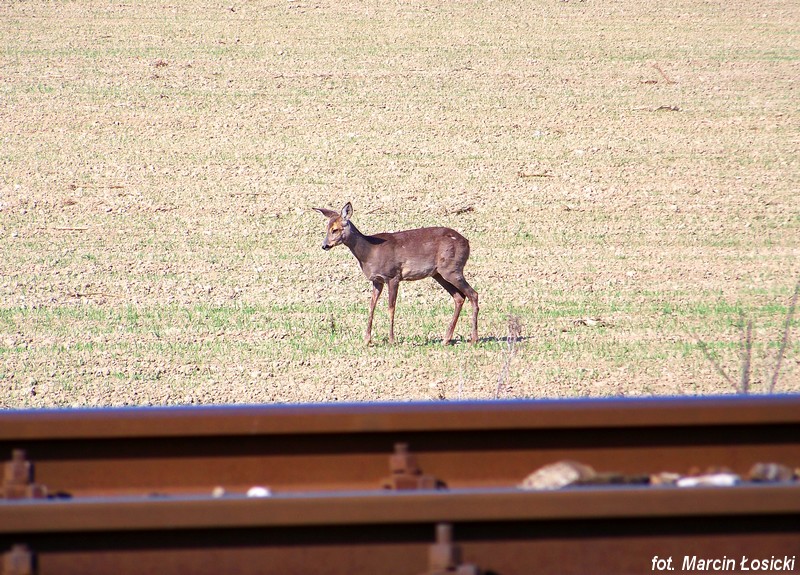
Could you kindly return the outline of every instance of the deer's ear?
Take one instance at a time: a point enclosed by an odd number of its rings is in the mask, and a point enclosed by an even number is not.
[[[348,202],[342,209],[341,215],[342,219],[346,222],[349,221],[350,217],[352,216],[353,210],[352,206],[350,202]]]
[[[321,208],[312,208],[316,211],[317,211],[323,215],[328,218],[331,218],[339,215],[338,213],[332,210]]]

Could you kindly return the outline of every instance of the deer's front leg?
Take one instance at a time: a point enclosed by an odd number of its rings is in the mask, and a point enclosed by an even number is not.
[[[383,283],[377,281],[373,281],[373,287],[370,304],[365,340],[366,345],[370,345],[371,341],[371,332],[375,308],[383,288]]]
[[[389,332],[389,343],[394,344],[394,319],[396,303],[400,280],[398,279],[393,279],[388,282],[388,304],[390,325]]]

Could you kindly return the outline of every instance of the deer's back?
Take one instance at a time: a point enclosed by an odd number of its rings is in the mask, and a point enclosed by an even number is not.
[[[389,233],[381,233],[370,237],[374,242],[375,250],[379,256],[380,275],[387,278],[399,276],[401,280],[415,280],[429,277],[441,269],[462,269],[468,259],[470,250],[468,240],[455,230],[444,227],[428,227]],[[365,268],[366,275],[370,276]]]

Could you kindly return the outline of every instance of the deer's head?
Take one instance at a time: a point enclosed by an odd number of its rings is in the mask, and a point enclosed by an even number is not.
[[[341,213],[332,210],[321,208],[313,208],[328,218],[327,229],[325,238],[322,244],[322,249],[326,251],[334,247],[343,243],[349,235],[350,231],[350,218],[353,211],[350,201],[342,208]]]

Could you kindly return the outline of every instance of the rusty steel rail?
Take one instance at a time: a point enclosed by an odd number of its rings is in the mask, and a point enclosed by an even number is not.
[[[795,555],[800,551],[800,488],[785,485],[690,489],[668,488],[630,488],[578,489],[544,493],[507,490],[458,490],[451,492],[355,492],[336,494],[289,494],[256,500],[237,496],[229,498],[95,499],[41,503],[19,502],[0,506],[0,540],[24,544],[39,555],[38,574],[231,573],[420,574],[430,572],[429,555],[436,525],[444,521],[454,525],[455,539],[464,561],[496,574],[561,573],[650,573],[653,556],[682,561],[684,556],[758,558]],[[14,538],[5,532],[14,526]]]
[[[255,485],[267,485],[277,491],[373,490],[388,473],[388,458],[398,442],[407,443],[424,471],[456,488],[513,486],[537,467],[563,459],[579,460],[600,470],[628,473],[684,472],[693,467],[724,466],[743,474],[756,462],[773,461],[796,465],[800,446],[800,396],[665,399],[346,405],[114,409],[0,412],[0,461],[10,458],[13,450],[23,450],[35,467],[37,483],[73,496],[163,493],[210,493],[216,485],[240,493]]]
[[[574,487],[552,492],[527,492],[514,488],[531,471],[558,460],[574,459],[606,472],[643,475],[721,466],[743,475],[758,462],[778,462],[790,468],[800,468],[800,396],[520,402],[133,409],[0,412],[0,453],[18,460],[6,466],[5,488],[12,499],[0,500],[0,574],[101,573],[348,573],[499,573],[651,573],[662,569],[682,572],[684,557],[724,561],[745,560],[789,561],[800,554],[800,484],[796,481],[717,488],[679,488],[671,486]],[[256,499],[242,495],[253,485],[269,486],[274,496]]]

